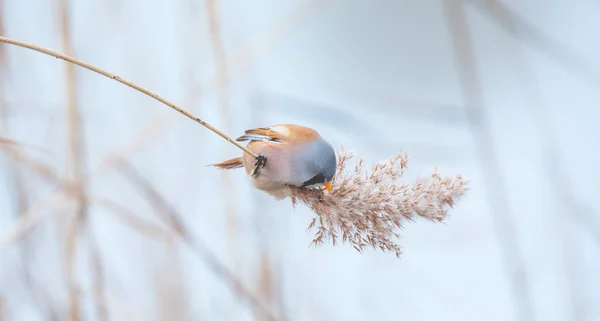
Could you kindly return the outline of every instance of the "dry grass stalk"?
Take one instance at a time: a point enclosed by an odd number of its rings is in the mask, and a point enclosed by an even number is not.
[[[186,299],[186,293],[185,289],[186,283],[182,269],[182,261],[179,247],[173,242],[164,242],[166,258],[163,261],[164,263],[156,273],[156,291],[157,295],[156,314],[156,321],[187,320],[191,319],[190,317],[189,300]]]
[[[28,208],[25,212],[20,214],[19,219],[17,224],[1,234],[0,243],[0,253],[9,246],[21,240],[40,220],[49,215],[56,212],[50,210],[56,205],[65,201],[65,196],[59,189],[49,195],[45,198],[37,202]]]
[[[4,75],[6,73],[3,69],[4,65],[6,65],[6,58],[5,45],[2,43],[0,43],[0,75]],[[5,33],[4,14],[4,10],[0,10],[0,35],[6,34]],[[4,8],[4,0],[0,0],[0,8]],[[0,96],[0,101],[4,100],[3,99],[3,96]]]
[[[29,195],[21,169],[18,165],[11,162],[7,162],[6,167],[7,175],[9,178],[9,190],[14,198],[15,210],[17,217],[27,209],[29,204]],[[28,289],[32,294],[31,279],[31,267],[29,263],[31,260],[31,248],[34,244],[27,239],[21,244],[20,255],[22,266],[21,271]],[[4,99],[4,79],[0,78],[0,122],[5,133],[10,133],[9,109]],[[5,44],[0,44],[0,76],[6,75],[6,70],[5,66],[9,66],[6,60]],[[23,144],[17,142],[11,139],[0,137],[0,148],[15,149]],[[0,9],[0,34],[4,34],[4,18],[3,11]],[[0,0],[0,8],[3,8],[4,1]]]
[[[68,181],[76,193],[76,203],[75,216],[69,224],[66,237],[66,260],[65,271],[70,300],[69,315],[69,320],[74,321],[81,320],[80,301],[76,286],[76,262],[77,248],[80,242],[79,235],[86,226],[88,208],[84,178],[83,154],[84,154],[82,122],[78,102],[78,95],[75,65],[71,64],[65,64],[65,83],[67,103],[67,115],[66,119],[68,130],[67,134],[68,140],[67,175]],[[61,37],[62,49],[67,55],[71,55],[73,48],[72,44],[69,17],[69,0],[58,0],[56,3]]]
[[[551,60],[566,71],[577,75],[586,80],[591,82],[596,86],[600,81],[600,70],[590,61],[575,51],[571,49],[552,35],[539,28],[534,24],[530,23],[526,17],[522,16],[519,12],[509,5],[504,3],[511,3],[507,1],[490,0],[478,1],[470,0],[466,2],[511,36],[521,43]]]
[[[190,233],[180,215],[176,210],[161,194],[152,184],[145,179],[143,175],[136,170],[128,161],[122,159],[114,163],[115,168],[135,185],[145,197],[155,210],[163,222],[169,226],[180,238],[207,266],[215,275],[229,285],[238,298],[246,299],[252,306],[255,309],[262,312],[266,320],[279,320],[271,311],[267,305],[248,289],[236,275],[230,271],[227,267],[208,246]]]
[[[86,201],[90,204],[96,204],[105,207],[108,214],[113,214],[126,225],[140,233],[161,241],[173,240],[178,236],[171,230],[154,223],[145,220],[133,213],[127,208],[109,199],[96,197],[88,197]],[[109,307],[104,301],[100,302],[101,297],[103,301],[105,297],[104,290],[104,274],[99,251],[94,238],[89,234],[90,247],[93,272],[94,276],[93,289],[93,299],[98,301],[96,305],[98,320],[107,320]],[[44,163],[33,160],[22,154],[12,143],[3,148],[8,155],[23,166],[28,168],[40,177],[53,183],[60,183],[60,179],[56,173]],[[67,188],[66,191],[71,197],[77,197],[79,193],[71,188]],[[48,311],[50,320],[58,320],[54,311],[49,307]],[[14,240],[16,236],[10,237],[11,233],[7,239]],[[27,212],[23,212],[23,217],[28,217]],[[38,292],[35,295],[36,297],[44,293]],[[11,241],[6,241],[1,244],[6,244]]]
[[[218,105],[217,106],[221,120],[220,125],[226,132],[229,128],[232,122],[229,95],[228,96],[230,80],[226,53],[221,30],[219,0],[206,0],[205,5],[207,16],[207,20],[214,62],[216,66],[216,77],[215,82],[217,86]],[[227,244],[229,256],[234,266],[238,266],[244,263],[240,261],[240,256],[237,252],[240,243],[238,239],[239,234],[237,218],[238,206],[237,202],[231,202],[228,197],[221,197],[221,203],[227,226]],[[232,180],[232,173],[229,171],[221,171],[221,185],[220,189],[221,195],[235,195],[236,187]],[[239,311],[237,306],[227,311],[234,316]],[[221,151],[223,159],[227,157],[223,148]]]
[[[324,239],[330,239],[335,246],[339,240],[350,243],[359,253],[367,246],[393,252],[399,257],[401,253],[401,247],[392,239],[400,236],[398,231],[406,220],[413,220],[416,215],[432,221],[440,222],[445,219],[449,208],[468,190],[468,183],[460,176],[442,177],[436,171],[426,177],[419,178],[411,184],[400,184],[396,182],[403,174],[408,161],[408,155],[402,154],[376,164],[368,171],[361,157],[359,158],[353,170],[344,174],[349,159],[353,157],[352,153],[341,150],[338,157],[338,171],[332,182],[333,190],[329,193],[325,193],[320,189],[310,189],[289,187],[289,193],[293,204],[303,203],[316,213],[317,217],[313,219],[308,229],[317,228],[312,244],[321,244]]]
[[[31,158],[22,153],[19,148],[15,147],[13,143],[8,144],[4,144],[4,139],[0,138],[0,147],[15,163],[19,164],[19,166],[28,168],[34,172],[39,176],[47,180],[54,181],[58,181],[59,179],[55,171],[44,163]]]
[[[127,207],[107,198],[97,198],[90,201],[107,209],[107,213],[114,216],[124,224],[141,234],[146,236],[154,240],[166,241],[171,240],[177,237],[174,231],[142,218],[141,216],[135,214]]]
[[[7,121],[8,111],[4,99],[4,91],[3,80],[4,79],[0,78],[0,117],[2,117],[3,122],[3,126],[7,126],[8,120]],[[0,75],[4,76],[6,73],[4,66],[7,65],[5,47],[4,43],[0,43]],[[3,10],[0,10],[0,35],[5,34],[4,25],[4,14]],[[4,8],[4,0],[0,0],[0,8]]]
[[[486,107],[481,76],[479,71],[468,19],[468,14],[462,0],[444,0],[444,9],[446,13],[448,29],[452,40],[459,80],[466,105],[465,111],[467,116],[469,128],[472,132],[476,151],[485,179],[487,198],[492,215],[493,224],[502,254],[502,261],[507,277],[511,283],[513,298],[515,306],[516,319],[524,321],[536,319],[532,292],[530,286],[529,273],[527,269],[527,261],[518,240],[517,219],[510,205],[510,198],[508,194],[508,189],[499,158],[496,154],[495,147],[496,143],[489,122],[490,117]]]
[[[332,1],[310,0],[299,1],[297,5],[283,14],[262,33],[244,44],[231,56],[232,58],[227,61],[229,73],[228,74],[229,78],[245,71],[248,67],[252,66],[252,62],[255,61],[278,43],[286,39],[285,36],[308,19],[312,17],[327,4],[334,2]],[[213,76],[213,83],[218,83],[219,76],[217,71]]]
[[[10,245],[16,243],[21,239],[38,223],[45,217],[58,213],[57,211],[50,211],[50,207],[57,203],[64,194],[70,194],[74,193],[72,186],[68,181],[61,181],[60,177],[50,167],[43,163],[29,158],[20,152],[14,145],[24,145],[3,137],[0,141],[0,146],[10,156],[20,164],[25,166],[31,169],[39,176],[47,180],[58,182],[59,186],[52,193],[42,200],[38,200],[34,206],[21,214],[19,219],[3,236],[0,240],[0,252]],[[150,142],[149,138],[155,137],[157,134],[155,130],[155,122],[151,122],[144,130],[139,132],[137,136],[111,151],[102,160],[99,166],[97,167],[88,174],[88,181],[108,170],[114,163],[118,163],[121,158],[146,147]]]
[[[99,197],[94,197],[86,194],[88,203],[98,205],[103,207],[107,210],[107,214],[112,215],[126,225],[140,233],[154,239],[168,240],[176,237],[173,231],[152,222],[145,220],[132,212],[126,207],[117,203],[110,199]],[[11,146],[4,146],[3,150],[15,161],[19,163],[20,165],[29,169],[39,177],[55,184],[65,185],[66,183],[61,182],[59,177],[54,170],[44,163],[32,159],[23,154],[17,149]],[[0,242],[0,251],[6,247],[9,243],[13,243],[24,236],[34,223],[32,220],[33,216],[25,210],[20,213],[23,221],[12,231],[5,234],[6,238]],[[77,192],[70,188],[65,188],[66,195],[77,196]],[[54,194],[56,199],[59,195],[60,189]],[[38,209],[44,206],[37,206]]]
[[[103,198],[94,198],[86,195],[88,204],[96,204],[106,208],[108,214],[113,214],[125,224],[140,233],[161,241],[174,240],[177,236],[173,231],[154,223],[145,220],[133,213],[127,208],[109,199]],[[56,173],[44,163],[33,160],[22,154],[12,143],[3,148],[8,155],[23,166],[28,168],[40,177],[54,183],[60,183],[60,179]],[[93,288],[94,293],[93,298],[105,298],[104,289],[104,273],[98,247],[96,243],[96,239],[92,237],[92,234],[88,234],[89,239],[93,273],[94,277]],[[98,320],[108,320],[107,304],[103,303],[96,304]],[[54,310],[49,306],[48,315],[50,320],[59,320]],[[78,197],[78,192],[71,187],[65,190],[71,197]],[[33,296],[41,300],[44,293],[38,291],[33,293]],[[28,217],[24,211],[24,217]],[[14,239],[12,236],[7,239]]]
[[[125,159],[121,159],[115,162],[113,167],[117,170],[137,188],[143,195],[150,205],[154,208],[155,212],[164,223],[174,232],[181,237],[187,237],[188,232],[182,220],[177,212],[154,186],[144,178],[144,176],[139,172]]]
[[[221,126],[226,130],[230,127],[231,119],[229,99],[228,94],[229,82],[227,61],[225,51],[225,46],[222,39],[221,32],[218,5],[218,0],[206,0],[205,5],[207,16],[209,33],[212,51],[216,67],[216,79],[218,99],[218,108],[221,120]],[[222,198],[222,202],[230,231],[227,235],[234,237],[238,234],[235,228],[235,214],[237,211],[236,203],[230,201],[226,198]],[[222,193],[235,193],[235,185],[232,183],[230,171],[221,171]],[[223,158],[228,157],[223,154]],[[233,255],[234,259],[237,256]]]
[[[511,42],[512,46],[505,48],[507,56],[513,62],[523,89],[527,94],[528,106],[537,121],[536,125],[544,152],[545,165],[549,180],[558,206],[554,206],[557,228],[564,227],[564,218],[572,217],[600,243],[600,225],[595,221],[596,213],[574,193],[573,183],[566,167],[567,162],[564,156],[564,149],[559,138],[559,133],[542,98],[541,89],[534,72],[520,43]],[[571,320],[585,320],[586,302],[584,284],[578,281],[579,275],[577,267],[581,263],[582,255],[576,251],[579,247],[575,239],[580,235],[569,228],[560,233],[560,239],[562,251],[562,260],[567,276],[569,292]],[[509,33],[517,38],[524,35],[525,28],[533,32],[535,28],[530,25],[524,28],[527,23],[505,4],[498,0],[486,0],[483,10],[487,11],[489,15]],[[578,59],[581,67],[588,62]],[[534,39],[538,44],[544,42],[542,39]],[[562,55],[555,51],[552,56],[557,57]],[[563,50],[562,58],[567,53]]]
[[[21,153],[20,148],[26,145],[7,138],[0,138],[0,148],[4,150],[17,166],[9,163],[9,170],[13,175],[11,184],[13,185],[16,193],[17,207],[16,206],[18,219],[24,218],[30,206],[30,203],[24,177],[23,168],[31,168],[38,175],[46,179],[56,179],[54,171],[43,163],[33,160]],[[35,249],[35,244],[33,239],[25,237],[20,244],[22,247],[21,251],[22,271],[26,288],[32,298],[33,303],[41,310],[46,312],[46,316],[48,320],[59,320],[58,315],[57,308],[51,304],[49,293],[38,288],[32,270],[35,266],[31,264]],[[6,126],[8,121],[3,117],[3,122]],[[0,242],[0,250],[2,250],[4,242]]]
[[[173,103],[142,87],[119,76],[115,75],[95,66],[74,58],[68,55],[62,54],[43,47],[31,44],[6,37],[0,36],[0,42],[6,43],[18,46],[40,52],[82,67],[124,84],[134,89],[155,99],[205,127],[245,152],[254,157],[259,156],[254,153],[230,137],[196,116]]]
[[[90,249],[91,260],[92,270],[92,274],[94,278],[93,283],[93,290],[94,294],[100,297],[103,296],[104,291],[105,277],[104,269],[103,265],[103,261],[100,254],[100,250],[96,240],[90,230],[88,234],[88,238]],[[101,305],[96,305],[95,308],[98,321],[104,321],[108,320],[108,312],[105,306]]]
[[[287,320],[288,318],[285,314],[285,310],[280,301],[281,299],[281,293],[277,293],[278,287],[278,281],[276,278],[275,267],[268,251],[264,247],[261,250],[256,278],[256,283],[255,287],[257,290],[258,297],[268,306],[275,311],[277,311],[280,316],[280,320]],[[265,320],[267,316],[266,317],[262,311],[256,309],[252,309],[256,320]]]

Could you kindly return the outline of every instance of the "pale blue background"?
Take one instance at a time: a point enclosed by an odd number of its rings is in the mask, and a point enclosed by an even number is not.
[[[277,1],[273,0],[219,1],[219,22],[231,79],[224,93],[230,109],[222,114],[214,79],[215,63],[203,1],[76,1],[70,7],[74,56],[140,84],[177,103],[234,137],[248,128],[290,122],[313,126],[336,146],[352,147],[371,162],[405,151],[411,155],[407,180],[437,168],[444,174],[462,174],[471,181],[471,191],[456,205],[445,225],[420,220],[407,225],[400,242],[404,249],[402,258],[369,250],[361,256],[349,246],[310,248],[311,235],[305,231],[313,215],[301,206],[294,211],[289,201],[277,202],[250,188],[242,170],[231,172],[229,184],[221,172],[205,166],[241,154],[234,146],[163,105],[127,87],[84,69],[77,68],[79,104],[84,114],[87,168],[95,172],[109,153],[125,148],[127,158],[181,212],[193,234],[206,242],[249,288],[257,289],[260,257],[265,255],[271,260],[275,305],[284,308],[290,320],[519,320],[518,297],[512,286],[517,265],[503,258],[500,241],[514,238],[523,257],[533,321],[600,320],[600,169],[600,2],[587,0],[559,1],[525,0],[503,2],[550,39],[550,46],[522,31],[520,39],[510,35],[470,0],[464,3],[482,89],[483,106],[508,200],[506,212],[492,212],[493,201],[487,191],[486,176],[475,145],[477,134],[469,124],[446,12],[442,1]],[[105,273],[106,295],[142,320],[254,320],[253,312],[180,241],[170,247],[134,232],[101,207],[92,204],[90,224],[99,243]],[[2,103],[9,108],[9,124],[1,134],[44,149],[26,151],[65,175],[67,161],[64,62],[38,53],[9,45],[2,71]],[[63,269],[64,225],[72,211],[72,202],[60,200],[39,212],[47,214],[28,241],[33,288],[44,298],[37,302],[25,286],[20,242],[0,252],[0,295],[6,320],[46,320],[45,305],[53,306],[63,317],[68,305]],[[4,35],[61,51],[55,2],[42,0],[3,0]],[[117,171],[107,166],[91,175],[91,194],[116,200],[136,214],[157,222],[151,207]],[[15,227],[14,188],[5,169],[0,186],[0,235]],[[54,186],[24,170],[32,205],[52,194]],[[78,280],[86,293],[92,290],[87,242],[83,241],[78,259]],[[494,215],[514,220],[517,230],[496,229]],[[83,295],[85,320],[97,320],[90,297]],[[122,147],[145,130],[139,148]],[[553,174],[566,176],[557,187]],[[124,320],[110,308],[111,320]],[[161,314],[164,310],[181,312],[179,316]]]

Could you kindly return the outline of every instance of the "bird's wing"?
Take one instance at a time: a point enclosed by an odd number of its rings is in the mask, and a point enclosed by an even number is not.
[[[281,143],[287,139],[285,135],[270,128],[266,127],[264,128],[259,128],[249,129],[245,131],[245,134],[237,138],[236,141],[248,141],[246,140],[255,141],[268,142]]]
[[[320,135],[313,129],[307,127],[291,124],[280,124],[272,126],[257,128],[246,130],[244,135],[236,139],[238,141],[247,141],[245,140],[264,142],[282,143],[299,144],[309,142],[320,138]]]

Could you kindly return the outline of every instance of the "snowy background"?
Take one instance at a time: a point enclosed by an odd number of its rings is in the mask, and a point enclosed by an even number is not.
[[[471,190],[457,205],[444,225],[421,220],[407,225],[399,242],[405,251],[401,258],[369,249],[361,256],[350,245],[309,247],[313,235],[306,230],[313,213],[286,200],[278,202],[251,188],[242,170],[224,172],[205,166],[240,155],[240,151],[213,133],[147,96],[97,74],[42,54],[10,45],[0,46],[0,97],[2,136],[24,144],[17,149],[3,147],[0,192],[0,320],[267,320],[260,310],[228,283],[234,277],[283,320],[510,320],[527,321],[600,320],[600,169],[600,2],[588,0],[558,1],[526,0],[363,1],[187,0],[169,1],[1,0],[0,34],[69,54],[146,87],[236,138],[245,129],[281,123],[296,123],[314,127],[335,146],[352,147],[370,163],[405,151],[411,156],[406,181],[435,169],[446,175],[462,174],[471,181]],[[69,179],[82,182],[89,210],[75,241],[69,237],[77,212],[77,197],[61,183]],[[178,214],[194,239],[192,246],[176,237],[163,218],[166,212]],[[69,244],[77,244],[74,261],[70,263]],[[80,117],[69,117],[69,110],[78,110]]]

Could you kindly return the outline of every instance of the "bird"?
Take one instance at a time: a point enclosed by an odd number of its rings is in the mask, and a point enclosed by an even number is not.
[[[258,155],[256,158],[246,152],[241,156],[211,165],[220,169],[234,169],[244,167],[247,175],[254,187],[278,199],[282,199],[287,196],[286,185],[304,188],[310,188],[321,185],[328,191],[332,191],[331,182],[337,170],[337,160],[335,152],[330,143],[326,140],[314,129],[296,124],[278,124],[272,126],[248,129],[242,136],[235,139],[240,142],[248,140],[247,149]]]

